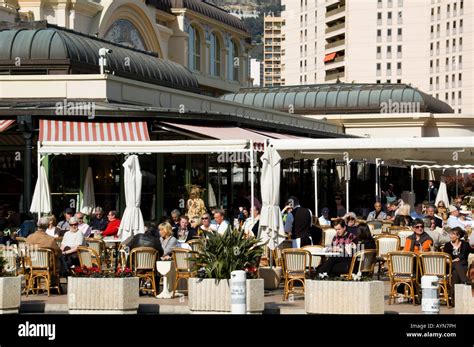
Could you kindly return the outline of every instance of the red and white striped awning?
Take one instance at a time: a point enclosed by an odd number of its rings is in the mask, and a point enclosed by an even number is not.
[[[113,141],[150,141],[149,135],[146,122],[118,122],[114,123],[96,122],[78,122],[68,121],[46,120],[40,120],[40,128],[39,141],[68,141],[72,142]]]
[[[6,130],[13,124],[17,121],[15,120],[0,120],[0,132],[2,132]]]

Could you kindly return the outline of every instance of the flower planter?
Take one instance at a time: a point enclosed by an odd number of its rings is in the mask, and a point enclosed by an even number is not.
[[[19,312],[21,292],[21,276],[17,276],[15,277],[0,277],[0,314],[16,314]]]
[[[460,284],[455,284],[455,314],[474,314],[474,300],[472,287],[470,285]]]
[[[230,281],[222,280],[218,282],[214,279],[207,279],[191,278],[188,280],[189,292],[189,308],[192,313],[231,313],[231,308]],[[247,313],[262,313],[264,309],[264,279],[252,279],[246,281]]]
[[[382,281],[364,281],[360,282],[352,281],[335,281],[307,280],[305,286],[305,311],[310,314],[384,314],[384,287]]]
[[[121,278],[100,278],[68,277],[68,305],[69,313],[74,314],[136,314],[138,308],[139,286],[139,280],[137,277]]]
[[[280,267],[259,267],[258,270],[258,277],[264,280],[264,289],[269,290],[274,290],[279,288],[281,282],[282,276],[282,268]]]

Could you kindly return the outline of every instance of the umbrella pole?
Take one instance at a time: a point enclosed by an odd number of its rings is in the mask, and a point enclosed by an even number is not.
[[[39,140],[38,142],[37,149],[37,181],[39,184],[39,204],[38,217],[38,221],[40,220],[41,216],[41,212],[42,206],[41,207],[42,198],[41,200],[42,193],[41,188],[42,190],[42,185],[40,181],[41,169],[41,159],[40,148],[41,144]]]
[[[315,208],[315,212],[314,214],[317,218],[318,216],[318,209],[319,211],[318,204],[318,164],[319,158],[318,158],[314,160],[314,186],[315,202],[314,200]]]
[[[250,165],[251,185],[251,211],[254,205],[254,158],[253,141],[250,141]],[[251,212],[250,213],[251,221],[251,225],[253,225],[254,221],[253,213]]]

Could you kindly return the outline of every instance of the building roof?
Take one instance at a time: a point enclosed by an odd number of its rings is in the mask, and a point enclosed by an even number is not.
[[[188,9],[233,27],[246,32],[246,29],[242,21],[225,10],[209,2],[201,0],[146,0],[146,3],[153,6],[160,10],[171,13],[171,9],[178,9],[183,8]]]
[[[442,113],[454,113],[453,109],[447,104],[406,84],[360,84],[337,83],[333,84],[324,84],[301,86],[290,86],[259,88],[243,88],[237,93],[222,95],[222,99],[257,107],[268,108],[288,112],[293,104],[294,114],[326,114],[347,113],[414,113],[419,112]],[[386,112],[381,107],[386,106]]]
[[[141,51],[66,29],[44,23],[40,25],[35,22],[35,28],[12,28],[7,25],[0,27],[0,64],[5,65],[9,60],[14,68],[15,58],[21,58],[21,66],[45,64],[46,59],[50,64],[55,61],[67,61],[71,64],[78,64],[89,68],[90,73],[99,73],[99,48],[106,48],[111,49],[112,53],[108,55],[106,69],[111,71],[118,76],[173,88],[177,88],[197,92],[199,86],[197,80],[190,70],[179,64],[159,58],[153,53]]]

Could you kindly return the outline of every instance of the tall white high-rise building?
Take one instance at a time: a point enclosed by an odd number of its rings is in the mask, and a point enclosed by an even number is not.
[[[404,83],[409,84],[451,105],[456,113],[474,113],[474,1],[456,0],[281,0],[286,9],[281,13],[284,21],[283,33],[285,40],[283,44],[284,51],[282,77],[288,85],[323,83],[335,83],[338,78],[341,82],[374,83]]]

